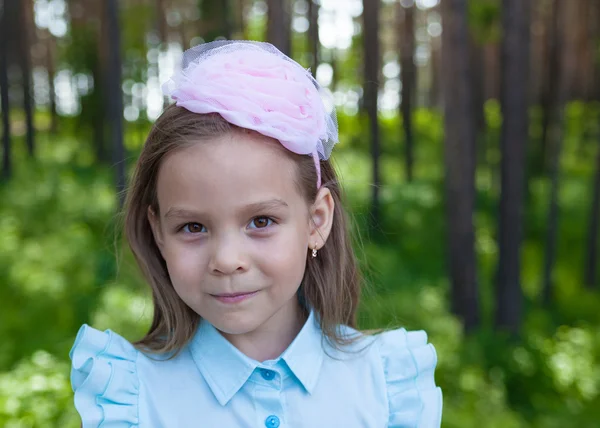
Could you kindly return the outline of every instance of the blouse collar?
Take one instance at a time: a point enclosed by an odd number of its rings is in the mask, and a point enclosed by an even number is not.
[[[212,392],[221,405],[226,405],[231,399],[244,385],[255,369],[269,366],[250,358],[241,352],[219,333],[215,327],[205,320],[201,320],[196,333],[190,344],[190,348],[193,359]],[[324,339],[320,327],[311,309],[308,319],[294,340],[275,362],[283,361],[308,393],[312,393],[317,382],[324,355],[323,343]]]

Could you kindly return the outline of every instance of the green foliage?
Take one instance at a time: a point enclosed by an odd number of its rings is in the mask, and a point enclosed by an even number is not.
[[[475,39],[480,43],[498,42],[501,34],[501,0],[468,0],[468,13],[469,25]]]
[[[526,299],[524,324],[519,338],[507,337],[493,330],[494,280],[497,259],[496,236],[498,185],[500,111],[496,102],[486,104],[487,134],[479,148],[476,221],[480,287],[484,321],[481,329],[466,337],[459,320],[450,313],[446,260],[443,174],[442,117],[429,109],[415,111],[415,181],[406,184],[403,169],[403,141],[400,118],[382,118],[382,235],[376,242],[365,235],[357,251],[368,282],[358,316],[361,329],[398,327],[426,330],[439,355],[436,382],[444,389],[444,427],[594,427],[600,417],[600,295],[581,286],[581,276],[593,159],[598,144],[591,139],[597,127],[590,124],[589,108],[574,103],[567,108],[560,197],[561,217],[554,306],[540,308],[540,285],[548,196],[548,179],[534,174],[529,183],[523,256],[523,288]],[[0,242],[0,302],[0,427],[78,427],[70,386],[68,352],[80,325],[87,322],[99,329],[112,328],[132,340],[139,338],[149,324],[152,310],[148,292],[130,255],[114,237],[118,227],[111,169],[93,164],[93,151],[67,134],[52,140],[40,141],[38,160],[30,161],[17,149],[15,178],[0,185]],[[371,177],[366,128],[359,116],[339,115],[341,142],[334,157],[346,193],[351,215],[361,232],[366,229]],[[127,142],[134,151],[143,135],[138,124],[130,126]],[[538,154],[536,127],[532,126],[531,156]]]

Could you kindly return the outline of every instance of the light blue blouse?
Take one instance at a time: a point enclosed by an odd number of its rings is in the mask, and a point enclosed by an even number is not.
[[[436,354],[424,331],[411,332],[401,329],[364,337],[343,351],[334,349],[324,338],[312,312],[304,327],[289,347],[278,359],[262,362],[252,360],[235,348],[208,321],[201,322],[193,339],[177,357],[171,360],[151,358],[136,349],[122,337],[109,330],[102,332],[85,325],[81,327],[70,354],[72,362],[71,381],[75,394],[75,406],[82,418],[83,427],[178,427],[264,427],[268,428],[337,427],[408,427],[431,428],[441,426],[442,394],[434,381]],[[356,334],[355,330],[343,326],[344,334]]]

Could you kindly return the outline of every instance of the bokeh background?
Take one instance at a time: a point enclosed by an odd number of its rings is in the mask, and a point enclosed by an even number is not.
[[[178,66],[183,49],[218,38],[269,40],[315,74],[319,82],[333,92],[338,112],[341,142],[333,152],[357,231],[356,248],[368,283],[360,310],[360,328],[399,327],[426,329],[440,356],[435,380],[444,390],[444,427],[600,427],[600,277],[599,273],[600,169],[600,1],[592,0],[250,0],[2,0],[0,28],[0,75],[2,122],[2,178],[0,182],[0,427],[78,427],[70,386],[68,352],[81,323],[114,330],[134,340],[148,328],[152,310],[147,289],[120,237],[120,205],[129,174],[151,124],[166,104],[160,88]]]

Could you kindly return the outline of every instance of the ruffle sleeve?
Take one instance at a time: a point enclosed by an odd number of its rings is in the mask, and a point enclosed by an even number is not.
[[[72,361],[71,378],[71,383],[75,396],[75,406],[81,417],[84,428],[101,427],[111,428],[124,427],[138,427],[138,403],[139,383],[136,368],[136,360],[138,352],[126,339],[109,330],[102,332],[84,324],[80,329],[69,355]]]
[[[380,353],[382,360],[387,388],[389,411],[388,427],[401,428],[439,428],[441,424],[442,402],[442,393],[440,388],[436,386],[434,379],[434,372],[437,361],[437,356],[433,345],[427,343],[427,334],[423,331],[408,332],[404,329],[399,329],[382,333],[379,337],[380,343]]]

